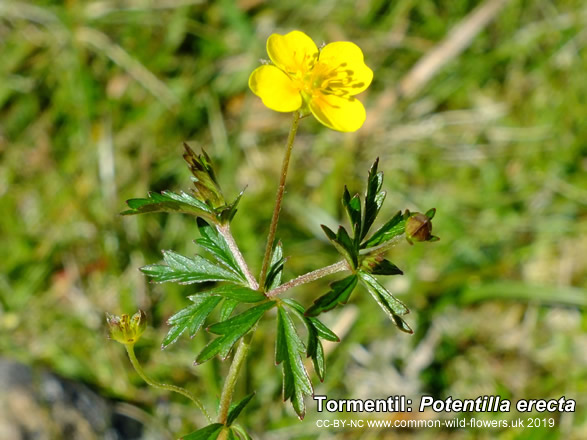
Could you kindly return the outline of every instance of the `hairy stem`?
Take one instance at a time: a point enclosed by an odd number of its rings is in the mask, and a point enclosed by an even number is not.
[[[360,255],[378,255],[382,254],[386,252],[390,249],[394,247],[405,238],[405,233],[403,233],[381,244],[369,248],[361,249],[359,252]]]
[[[203,413],[210,423],[212,420],[203,405],[195,396],[185,389],[174,385],[161,383],[154,381],[147,376],[137,359],[134,350],[134,344],[125,344],[125,347],[132,365],[141,378],[152,387],[164,390],[176,392],[190,399]]]
[[[314,281],[331,274],[344,271],[351,270],[345,259],[329,266],[307,273],[287,282],[268,292],[266,296],[270,298],[278,295],[294,287]]]
[[[256,327],[246,337],[241,338],[223,387],[220,399],[220,406],[218,420],[219,423],[226,424],[230,406],[238,376],[246,358],[253,334]]]
[[[285,283],[266,293],[267,298],[271,298],[277,296],[292,288],[314,281],[331,274],[339,272],[351,270],[346,260],[341,260],[341,261],[317,270],[307,273]],[[406,236],[402,234],[382,244],[370,248],[362,249],[359,253],[362,255],[372,255],[383,254],[396,245]]]
[[[295,111],[286,146],[286,151],[283,159],[279,184],[276,197],[275,205],[272,217],[261,271],[259,283],[260,287],[264,289],[264,286],[269,266],[274,241],[282,203],[288,169],[292,150],[300,119],[300,115],[298,111]]]
[[[252,337],[256,327],[256,325],[248,336],[242,337],[236,351],[221,393],[218,420],[219,423],[226,423],[237,379],[246,358]],[[227,225],[217,225],[218,231],[222,234],[241,269],[245,275],[250,288],[254,290],[258,290],[259,286],[248,266],[230,231],[230,227],[228,223]],[[222,432],[220,436],[226,437],[226,432]]]
[[[248,266],[231,232],[229,223],[223,225],[217,225],[216,227],[220,234],[224,237],[231,252],[235,258],[239,266],[243,272],[248,283],[251,289],[256,290],[260,287],[259,286],[254,276]]]

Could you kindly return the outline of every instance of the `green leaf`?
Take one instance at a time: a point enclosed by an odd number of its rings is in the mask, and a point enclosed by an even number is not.
[[[245,430],[241,427],[237,425],[234,426],[230,429],[234,432],[238,439],[243,440],[252,440],[252,439]]]
[[[243,273],[224,238],[216,229],[201,218],[197,218],[197,222],[201,237],[201,238],[195,240],[195,242],[213,254],[217,261],[225,265],[229,269],[233,271],[243,281],[247,281]]]
[[[245,189],[243,189],[232,203],[216,209],[217,217],[222,225],[223,224],[230,223],[233,219],[237,212],[237,207],[244,193]]]
[[[219,320],[222,321],[229,319],[233,312],[236,307],[240,304],[239,301],[232,299],[226,298],[223,302],[220,309]]]
[[[165,265],[159,264],[150,265],[140,268],[141,271],[151,278],[153,282],[177,282],[181,284],[188,284],[212,281],[223,281],[240,282],[242,281],[235,273],[217,265],[202,257],[197,255],[192,258],[185,257],[172,251],[163,251]]]
[[[351,257],[351,261],[348,262],[352,264],[352,268],[356,268],[358,263],[358,246],[355,246],[355,244],[344,227],[340,226],[337,232],[336,240],[344,248]]]
[[[181,440],[213,440],[217,439],[224,427],[224,425],[220,423],[215,423],[193,432],[185,436],[181,437]]]
[[[397,267],[397,266],[386,259],[383,259],[374,266],[371,270],[371,274],[378,275],[403,275],[403,271]]]
[[[353,232],[354,242],[359,243],[361,238],[362,219],[361,218],[361,203],[360,198],[358,194],[356,194],[351,198],[350,194],[346,186],[345,186],[342,199],[342,202],[350,221],[352,230]]]
[[[232,405],[229,411],[227,418],[226,426],[231,426],[231,425],[250,401],[255,395],[255,392],[248,395],[238,402]]]
[[[401,330],[409,333],[413,333],[409,326],[399,316],[409,313],[409,309],[382,286],[374,277],[367,273],[363,272],[357,272],[364,285],[379,305],[395,324]]]
[[[361,264],[361,270],[376,275],[403,275],[403,271],[402,271],[394,264],[378,255],[374,255],[372,256],[366,256],[363,260]]]
[[[285,258],[283,256],[282,243],[278,242],[273,251],[273,252],[270,264],[265,283],[265,289],[269,291],[277,287],[281,284],[281,278],[285,262]]]
[[[373,247],[388,241],[404,233],[405,231],[406,219],[404,215],[403,216],[400,210],[396,215],[373,234],[374,235],[361,245],[361,249]]]
[[[356,274],[353,274],[343,279],[336,281],[330,284],[330,291],[324,295],[315,300],[313,305],[305,312],[305,316],[316,316],[323,312],[330,310],[340,304],[345,304],[348,300],[357,283],[358,279]]]
[[[193,338],[202,326],[208,316],[221,300],[221,297],[211,296],[206,294],[189,297],[195,303],[183,309],[168,319],[167,323],[172,326],[162,343],[162,349],[177,341],[180,335],[187,330],[190,338]]]
[[[297,301],[291,298],[283,298],[282,301],[287,305],[295,312],[300,316],[302,320],[306,318],[304,315],[304,307]]]
[[[240,303],[252,303],[259,302],[266,299],[264,294],[258,291],[256,291],[244,286],[232,284],[224,284],[206,292],[212,295],[225,297],[226,298],[235,300]],[[198,294],[194,296],[200,295]]]
[[[409,325],[401,317],[397,315],[392,315],[392,319],[395,325],[402,331],[406,333],[413,334],[413,331]]]
[[[131,215],[147,213],[162,212],[177,212],[200,216],[207,218],[212,219],[214,215],[213,211],[206,204],[190,195],[183,192],[177,194],[167,191],[161,193],[149,192],[148,198],[140,198],[130,199],[126,202],[130,209],[122,212],[121,215]]]
[[[305,325],[308,331],[308,339],[306,353],[307,357],[311,357],[313,361],[315,370],[321,381],[324,381],[325,367],[324,351],[322,345],[318,338],[322,338],[334,342],[340,342],[338,336],[316,318],[305,316],[303,306],[293,299],[283,299],[284,303],[289,306]]]
[[[404,315],[409,313],[409,309],[400,301],[397,299],[371,275],[364,272],[358,272],[359,275],[363,283],[374,297],[377,297],[382,299],[386,305],[385,309],[390,311],[395,315]]]
[[[315,329],[319,337],[326,340],[333,342],[340,342],[340,338],[331,330],[318,319],[314,317],[306,317]]]
[[[323,346],[314,327],[309,327],[309,332],[307,349],[306,353],[308,357],[312,358],[315,370],[321,382],[325,381],[324,380],[325,374],[325,362],[324,351]]]
[[[335,342],[340,342],[340,338],[334,332],[324,325],[324,323],[317,318],[315,318],[312,316],[308,316],[304,314],[304,307],[298,302],[294,299],[290,298],[283,298],[282,301],[290,307],[299,317],[307,326],[309,325],[314,327],[319,337],[328,341]]]
[[[305,351],[305,346],[298,336],[294,324],[286,310],[281,305],[278,309],[276,347],[276,364],[282,363],[283,377],[283,395],[284,401],[291,400],[294,409],[300,419],[304,419],[305,411],[304,395],[309,395],[313,393],[312,385],[303,363],[302,355]]]
[[[383,180],[383,172],[377,172],[379,159],[377,157],[369,172],[367,189],[365,197],[365,211],[363,224],[360,239],[364,239],[377,216],[384,201],[386,195],[385,191],[381,191]]]
[[[195,363],[200,364],[207,361],[218,354],[225,359],[233,346],[239,339],[251,330],[264,313],[275,305],[275,301],[270,301],[251,308],[240,314],[230,319],[215,324],[209,327],[207,331],[221,336],[209,343],[200,353],[196,359]]]
[[[348,233],[344,227],[340,226],[336,234],[325,225],[321,225],[321,226],[327,237],[338,251],[349,263],[354,268],[356,268],[358,263],[358,248],[348,234]]]

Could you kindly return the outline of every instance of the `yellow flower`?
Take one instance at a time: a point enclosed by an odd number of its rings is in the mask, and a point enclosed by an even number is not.
[[[345,132],[355,131],[363,125],[366,115],[363,105],[353,96],[362,92],[371,84],[373,71],[365,65],[362,50],[352,42],[340,42],[330,43],[320,50],[307,35],[299,31],[293,31],[285,35],[273,34],[267,39],[267,52],[273,64],[260,66],[250,75],[249,84],[252,91],[261,98],[264,104],[270,109],[281,112],[293,112],[306,107],[322,124],[332,129]]]

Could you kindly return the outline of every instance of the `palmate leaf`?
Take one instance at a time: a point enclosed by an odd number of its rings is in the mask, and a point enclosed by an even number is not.
[[[304,316],[304,307],[293,299],[283,299],[283,302],[287,304],[302,321],[306,326],[308,333],[308,340],[306,348],[306,355],[312,359],[316,373],[322,382],[325,376],[325,363],[324,350],[320,338],[333,342],[340,342],[339,337],[315,317]]]
[[[329,292],[315,300],[313,305],[305,312],[305,316],[316,316],[335,307],[340,304],[346,304],[350,296],[357,284],[358,278],[356,274],[353,274],[343,279],[336,281],[330,284],[330,288]]]
[[[193,175],[192,179],[194,186],[192,190],[193,195],[182,192],[178,194],[168,191],[160,193],[150,192],[147,198],[137,198],[126,201],[130,209],[120,213],[124,215],[131,215],[156,212],[177,212],[191,214],[219,224],[227,224],[233,219],[237,211],[237,206],[243,194],[244,189],[232,203],[227,203],[217,182],[210,158],[205,151],[198,155],[184,142],[185,152],[184,157]]]
[[[201,218],[197,218],[197,223],[201,237],[201,238],[195,240],[195,242],[210,252],[215,258],[219,262],[231,270],[245,283],[246,279],[242,271],[223,236],[211,225]]]
[[[284,307],[278,307],[277,326],[276,349],[275,359],[277,365],[282,364],[283,378],[283,397],[284,401],[291,400],[294,409],[301,420],[305,415],[305,410],[304,395],[309,395],[313,393],[312,385],[303,363],[302,354],[306,352],[306,348],[298,335],[293,322]]]
[[[400,301],[397,299],[370,274],[363,272],[358,272],[359,277],[364,285],[379,305],[399,329],[407,333],[414,333],[401,317],[403,315],[409,313],[409,309]]]
[[[161,283],[164,282],[177,282],[181,284],[190,284],[211,281],[221,281],[242,282],[241,278],[233,272],[221,267],[202,257],[197,255],[192,258],[186,257],[171,251],[163,251],[165,264],[155,264],[142,267],[140,270],[152,279],[153,282]]]
[[[196,359],[195,364],[200,364],[209,360],[218,354],[225,360],[234,344],[243,336],[249,332],[266,311],[275,306],[275,301],[269,301],[251,308],[240,314],[230,319],[215,324],[209,327],[208,331],[220,336],[209,343],[200,353]]]
[[[357,269],[359,258],[359,249],[366,247],[360,243],[367,235],[379,212],[385,198],[386,193],[381,191],[383,180],[383,173],[377,172],[378,162],[378,158],[370,169],[365,196],[364,208],[362,208],[360,197],[357,193],[352,198],[347,187],[344,188],[342,199],[342,203],[349,218],[353,235],[352,237],[348,234],[344,227],[340,226],[336,234],[326,226],[322,225],[324,231],[329,239],[336,248],[345,258],[349,263],[353,269]]]
[[[188,297],[193,303],[193,304],[183,309],[168,319],[167,323],[172,326],[162,343],[162,349],[176,342],[179,337],[187,330],[190,338],[193,338],[203,325],[206,319],[218,304],[224,299],[224,301],[221,307],[220,320],[223,321],[227,319],[238,304],[243,303],[252,303],[261,301],[267,298],[262,293],[255,291],[243,286],[229,284],[220,286],[214,289],[196,294]]]
[[[130,199],[126,202],[130,209],[122,212],[121,215],[133,215],[146,213],[163,212],[177,212],[184,213],[211,219],[215,217],[212,209],[203,202],[186,193],[182,192],[178,194],[168,191],[164,191],[160,194],[155,192],[150,192],[147,198],[140,198]]]

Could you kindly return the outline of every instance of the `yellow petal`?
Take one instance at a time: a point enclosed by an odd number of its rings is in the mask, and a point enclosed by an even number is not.
[[[319,60],[319,64],[325,64],[337,70],[338,74],[336,78],[342,83],[341,87],[350,95],[355,95],[365,90],[371,83],[373,76],[373,72],[364,62],[364,57],[360,48],[355,44],[351,42],[335,42],[327,45],[320,51]]]
[[[335,130],[345,132],[353,132],[360,128],[363,124],[366,118],[365,108],[360,101],[353,97],[347,97],[341,96],[320,94],[312,99],[309,104],[310,109],[313,115],[324,125]]]
[[[261,98],[265,106],[273,110],[280,112],[291,112],[299,109],[302,104],[302,99],[298,89],[287,75],[277,67],[270,65],[263,65],[254,70],[250,76],[249,81],[249,87],[255,94]]]
[[[288,73],[294,74],[307,72],[313,66],[317,59],[318,55],[318,49],[312,39],[302,32],[298,31],[292,31],[285,35],[273,34],[267,39],[267,51],[270,58],[276,66]]]

